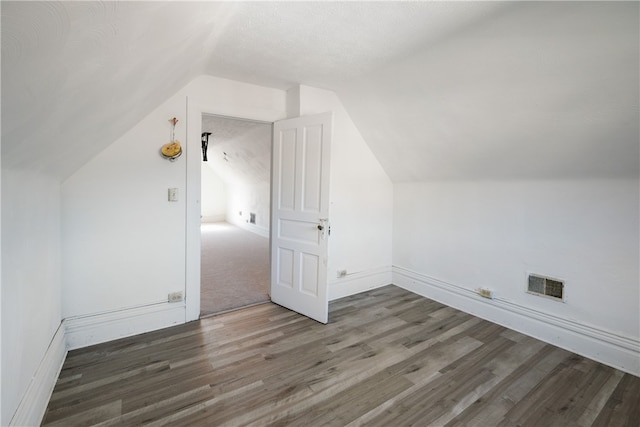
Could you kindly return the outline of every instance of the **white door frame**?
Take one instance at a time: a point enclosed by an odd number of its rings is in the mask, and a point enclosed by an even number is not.
[[[201,152],[202,115],[207,114],[232,119],[259,122],[272,125],[276,121],[286,117],[275,117],[271,120],[264,117],[246,117],[230,115],[220,111],[216,112],[219,108],[209,106],[195,105],[189,101],[187,96],[187,139],[185,152],[186,162],[186,221],[185,244],[185,322],[194,321],[200,319],[201,242],[200,225],[201,205],[200,201],[201,195]],[[271,147],[273,146],[273,134],[272,136]],[[271,246],[271,235],[269,239]]]

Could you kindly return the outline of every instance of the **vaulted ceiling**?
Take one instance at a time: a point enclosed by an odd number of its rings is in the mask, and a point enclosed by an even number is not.
[[[65,179],[197,75],[208,74],[284,89],[300,84],[334,90],[393,181],[444,179],[530,179],[636,177],[640,174],[639,127],[639,3],[635,2],[126,2],[2,2],[2,167],[27,167]]]

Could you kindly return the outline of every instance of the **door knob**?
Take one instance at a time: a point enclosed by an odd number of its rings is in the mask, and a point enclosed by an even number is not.
[[[324,226],[320,224],[317,226],[318,230],[322,231],[324,228]]]

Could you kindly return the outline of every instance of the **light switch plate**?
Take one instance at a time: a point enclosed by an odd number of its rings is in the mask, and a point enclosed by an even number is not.
[[[178,201],[178,188],[169,188],[168,191],[168,201]]]

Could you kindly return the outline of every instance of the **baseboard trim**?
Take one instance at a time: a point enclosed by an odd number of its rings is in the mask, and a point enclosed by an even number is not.
[[[246,222],[238,221],[228,221],[232,224],[240,228],[258,235],[269,239],[269,228],[260,226]]]
[[[31,426],[40,425],[44,417],[47,406],[66,357],[67,351],[65,343],[65,322],[63,321],[59,326],[54,335],[38,367],[9,424],[11,426]]]
[[[392,270],[392,278],[395,285],[420,295],[517,331],[637,376],[640,376],[640,340],[628,337],[531,308],[502,298],[488,299],[481,297],[473,290],[439,280],[405,268],[394,266]]]
[[[67,349],[71,350],[160,329],[179,324],[185,323],[186,309],[184,303],[159,303],[149,305],[84,316],[73,317],[66,319],[66,341]]]
[[[211,223],[222,222],[226,221],[226,214],[218,214],[220,215],[205,216],[201,216],[201,223]]]
[[[329,301],[352,295],[388,285],[392,283],[392,274],[390,266],[377,268],[348,274],[344,277],[334,279],[328,283],[328,297]]]

